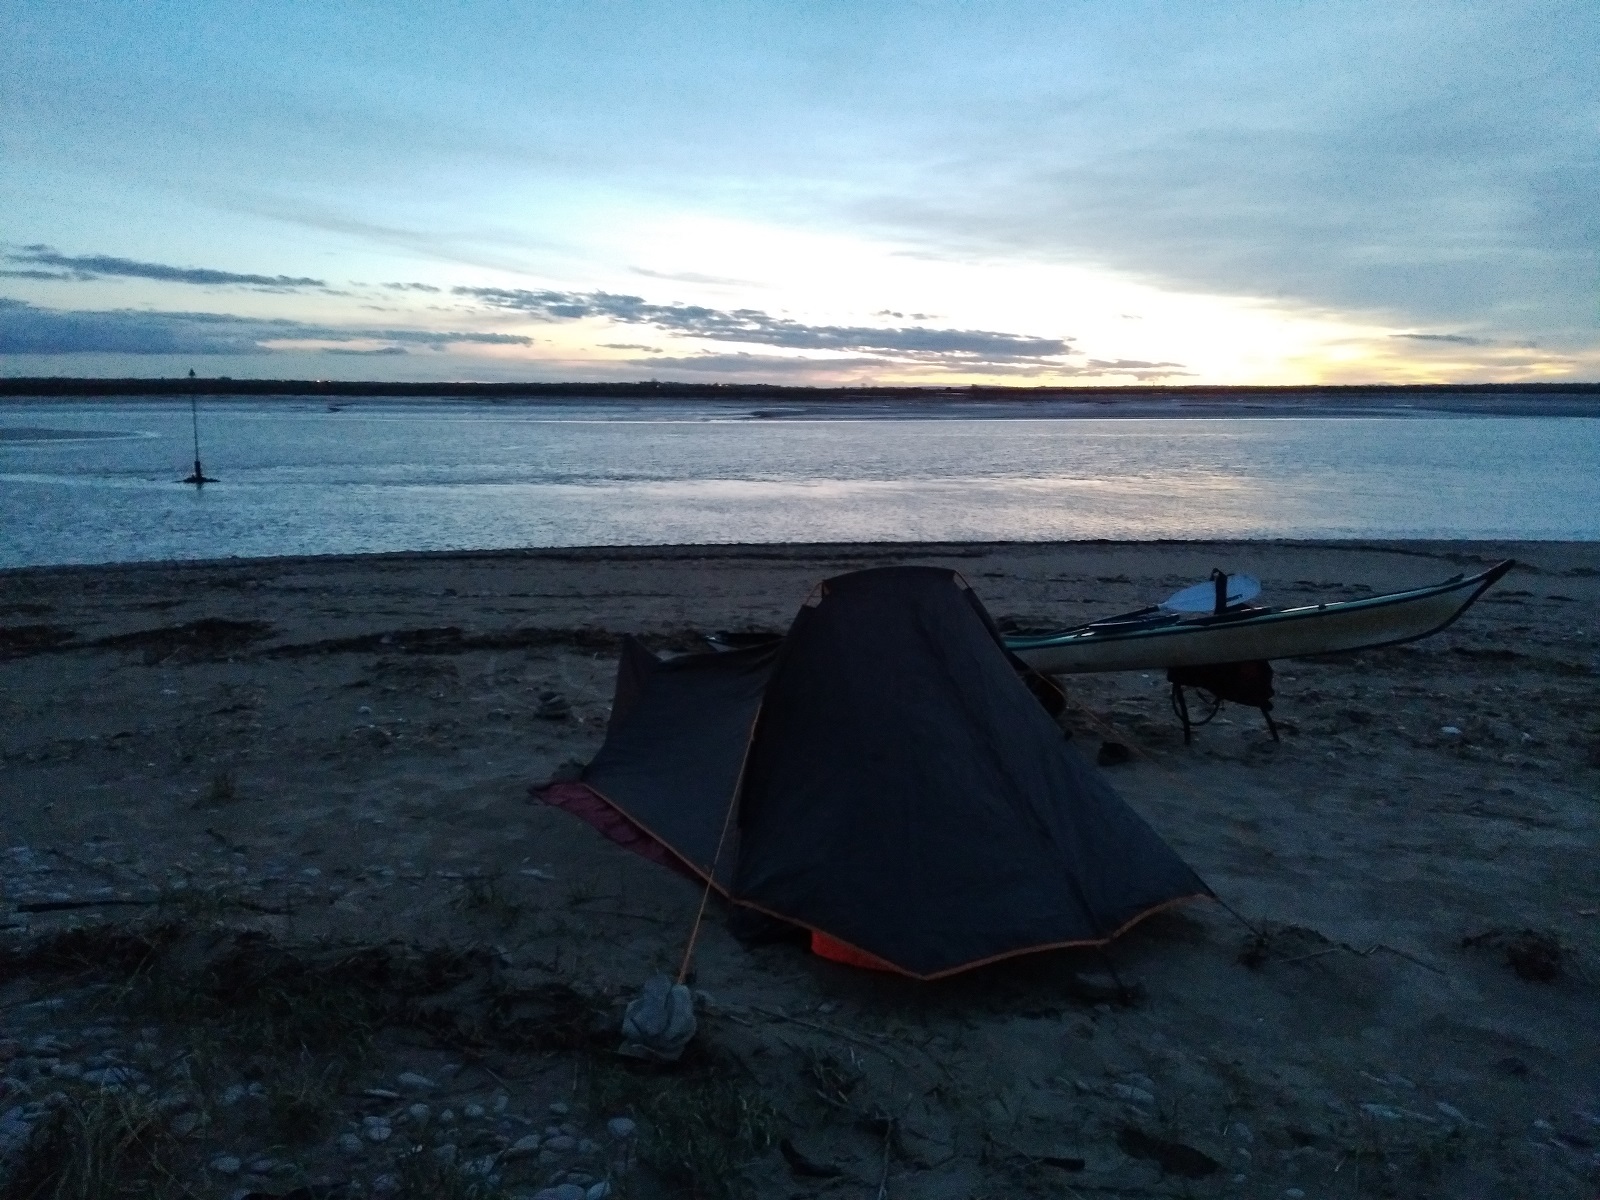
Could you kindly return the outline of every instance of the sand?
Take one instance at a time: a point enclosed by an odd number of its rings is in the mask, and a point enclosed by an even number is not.
[[[1073,622],[1151,602],[1219,566],[1260,576],[1269,602],[1325,601],[1431,582],[1511,556],[1523,563],[1448,632],[1407,647],[1277,666],[1282,742],[1271,742],[1257,713],[1229,706],[1185,748],[1161,677],[1136,673],[1068,679],[1075,744],[1094,754],[1107,723],[1140,753],[1109,771],[1117,787],[1227,903],[1198,903],[1147,921],[1100,956],[1048,954],[926,986],[828,964],[788,944],[745,949],[713,904],[695,956],[703,1049],[770,1104],[772,1147],[756,1137],[731,1181],[764,1196],[1238,1195],[1592,1196],[1600,1179],[1600,709],[1600,544],[1095,544],[1056,545],[662,548],[395,556],[19,570],[0,573],[0,937],[18,949],[74,925],[143,920],[137,901],[204,892],[215,929],[256,929],[289,946],[396,943],[488,947],[496,977],[570,985],[615,1007],[682,954],[700,894],[680,878],[616,848],[567,815],[529,801],[528,786],[594,754],[604,736],[618,636],[636,632],[661,649],[690,649],[706,629],[782,629],[817,579],[872,564],[927,562],[961,569],[996,616],[1034,625]],[[629,1107],[597,1096],[570,1053],[454,1050],[394,1036],[364,1068],[368,1085],[416,1069],[463,1104],[507,1096],[480,1132],[506,1189],[528,1192],[571,1174],[601,1180],[607,1150],[505,1155],[519,1120],[538,1133],[551,1102],[586,1136]],[[276,1155],[276,1177],[373,1187],[404,1138],[341,1154],[335,1140],[383,1105],[404,1125],[404,1104],[352,1090],[332,1126],[288,1149],[217,1109],[193,1130],[200,1194],[232,1195],[256,1153]],[[87,1048],[81,1019],[28,1002],[71,992],[58,976],[28,971],[0,981],[1,1108],[38,1096],[39,1024]],[[633,1196],[673,1195],[671,1174],[648,1157],[623,1182]],[[546,690],[572,702],[565,720],[533,715]],[[244,1159],[242,1175],[203,1166],[226,1152]]]

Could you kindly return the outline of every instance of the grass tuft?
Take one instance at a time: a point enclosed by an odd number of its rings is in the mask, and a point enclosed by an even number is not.
[[[400,1157],[396,1165],[399,1184],[394,1200],[498,1200],[505,1195],[501,1186],[485,1177],[468,1173],[454,1163],[446,1163],[437,1158],[431,1149],[420,1146]]]
[[[298,1060],[266,1082],[266,1102],[268,1115],[277,1138],[287,1144],[305,1144],[318,1138],[328,1127],[334,1113],[338,1095],[347,1074],[345,1066],[336,1059],[318,1067],[310,1055],[302,1054]]]
[[[177,1176],[178,1144],[155,1107],[141,1096],[104,1090],[69,1097],[42,1119],[33,1138],[0,1193],[4,1200],[97,1200],[114,1197],[156,1200],[192,1195]]]
[[[640,1121],[639,1158],[666,1182],[681,1186],[692,1195],[710,1200],[738,1200],[751,1191],[742,1171],[777,1142],[780,1115],[759,1090],[709,1061],[665,1073],[646,1067],[633,1067],[598,1061],[589,1081],[590,1108],[606,1112],[628,1111]]]

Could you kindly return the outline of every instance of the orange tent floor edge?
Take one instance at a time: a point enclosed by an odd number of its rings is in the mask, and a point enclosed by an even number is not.
[[[1193,893],[1169,899],[1137,913],[1105,937],[1069,940],[1025,946],[927,974],[898,966],[804,921],[748,900],[733,897],[719,884],[621,806],[589,783],[579,780],[580,784],[679,859],[687,868],[730,902],[807,930],[812,936],[811,948],[819,957],[853,966],[898,974],[921,981],[934,981],[984,966],[1029,954],[1061,949],[1097,947],[1108,944],[1147,918],[1167,909],[1196,900],[1216,898],[1208,891]],[[818,935],[833,953],[818,951]]]

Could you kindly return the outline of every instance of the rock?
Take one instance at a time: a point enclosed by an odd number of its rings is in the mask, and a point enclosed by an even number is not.
[[[1445,725],[1440,727],[1439,733],[1448,736],[1460,736],[1462,732],[1460,728],[1452,725]]]
[[[444,1108],[438,1115],[438,1121],[442,1124],[449,1124],[454,1123],[456,1119],[456,1115],[453,1110],[449,1108]]]
[[[554,1102],[549,1105],[549,1112],[554,1115],[559,1116],[565,1116],[571,1113],[570,1105],[564,1102]]]
[[[344,1153],[353,1155],[363,1153],[365,1145],[361,1138],[353,1133],[347,1132],[340,1135],[337,1141],[338,1148]]]
[[[549,1138],[543,1143],[546,1149],[560,1153],[570,1152],[576,1147],[577,1143],[576,1139],[569,1135],[563,1133]]]
[[[368,1116],[363,1119],[363,1135],[370,1141],[374,1143],[380,1143],[388,1140],[392,1135],[392,1127],[388,1120],[380,1117]]]
[[[209,1165],[211,1169],[221,1175],[230,1176],[238,1174],[242,1167],[241,1161],[238,1157],[230,1155],[221,1155],[212,1159]]]
[[[432,1150],[434,1158],[446,1167],[454,1164],[458,1155],[458,1146],[454,1143],[443,1143]]]
[[[1392,1121],[1401,1119],[1402,1114],[1400,1110],[1392,1106],[1375,1103],[1363,1103],[1359,1105],[1362,1112],[1376,1119]]]
[[[390,1173],[377,1175],[372,1181],[370,1187],[373,1194],[380,1195],[390,1194],[398,1191],[401,1186],[401,1181],[397,1175]]]
[[[244,1086],[236,1084],[230,1086],[223,1091],[219,1098],[219,1103],[225,1106],[229,1106],[239,1103],[248,1093]]]
[[[174,1135],[181,1137],[185,1137],[193,1133],[200,1124],[201,1120],[200,1115],[192,1110],[179,1113],[172,1121],[170,1128]]]
[[[558,1186],[542,1189],[534,1194],[531,1200],[586,1200],[586,1192],[584,1188],[575,1184],[565,1183]]]
[[[437,1086],[434,1081],[418,1073],[412,1072],[404,1072],[397,1076],[396,1082],[403,1088],[413,1091],[430,1091],[435,1090]]]
[[[192,1107],[195,1099],[183,1091],[175,1091],[162,1096],[157,1100],[155,1106],[158,1111],[164,1114],[173,1114],[183,1111]]]
[[[1132,752],[1128,746],[1122,743],[1111,741],[1103,741],[1096,754],[1096,764],[1103,767],[1124,764],[1132,760]]]
[[[579,1153],[584,1156],[591,1156],[598,1152],[600,1148],[598,1143],[588,1138],[581,1138],[578,1142],[577,1148]]]
[[[509,1106],[509,1097],[506,1093],[502,1092],[496,1095],[491,1105],[492,1111],[498,1115],[506,1112]]]
[[[570,716],[571,706],[568,700],[558,692],[544,691],[539,694],[535,716],[541,719],[552,720],[561,720]]]
[[[589,1187],[585,1194],[585,1200],[604,1200],[612,1194],[612,1184],[608,1181],[602,1180]]]
[[[468,1103],[463,1106],[463,1115],[469,1119],[481,1119],[485,1114],[485,1109],[481,1104],[473,1103]]]
[[[623,1042],[618,1052],[633,1057],[666,1062],[676,1061],[696,1032],[697,1025],[691,992],[685,984],[675,983],[667,974],[658,974],[647,981],[639,997],[627,1005],[622,1024]]]
[[[460,1170],[465,1174],[486,1177],[491,1175],[498,1160],[498,1155],[490,1154],[475,1159],[469,1160],[461,1166]]]
[[[1302,1189],[1294,1187],[1286,1189],[1284,1194],[1287,1200],[1303,1200],[1306,1194]]]
[[[420,1126],[427,1123],[431,1115],[431,1108],[425,1103],[414,1103],[406,1111],[412,1122]]]
[[[249,1162],[247,1167],[248,1171],[254,1174],[270,1174],[279,1169],[280,1165],[277,1161],[269,1157],[262,1156],[254,1159]]]
[[[1444,1101],[1436,1101],[1435,1106],[1437,1110],[1451,1120],[1464,1125],[1471,1123],[1459,1109]]]
[[[48,1072],[52,1077],[63,1078],[76,1078],[85,1077],[86,1073],[82,1067],[74,1063],[58,1061],[52,1064]],[[88,1074],[102,1074],[102,1072],[91,1072]],[[95,1080],[87,1080],[91,1082],[98,1082]]]
[[[633,1137],[637,1131],[636,1123],[631,1119],[624,1117],[615,1117],[608,1121],[607,1126],[608,1131],[612,1137],[620,1140]]]
[[[533,1156],[540,1148],[541,1140],[538,1134],[528,1134],[518,1139],[504,1151],[504,1157],[511,1159]]]
[[[1155,1098],[1151,1092],[1129,1084],[1115,1083],[1111,1085],[1112,1092],[1119,1098],[1136,1104],[1155,1104]]]
[[[1185,1178],[1198,1179],[1214,1173],[1222,1165],[1205,1153],[1190,1145],[1157,1137],[1128,1124],[1117,1134],[1117,1145],[1130,1157],[1146,1159],[1155,1163],[1163,1173],[1180,1175]]]

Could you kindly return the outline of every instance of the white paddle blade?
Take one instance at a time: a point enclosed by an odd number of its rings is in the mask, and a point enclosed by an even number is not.
[[[1211,581],[1204,581],[1181,590],[1158,605],[1164,611],[1184,613],[1210,613],[1215,611],[1216,585]],[[1227,606],[1232,606],[1248,602],[1261,593],[1261,583],[1253,577],[1245,575],[1229,575],[1227,582]]]

